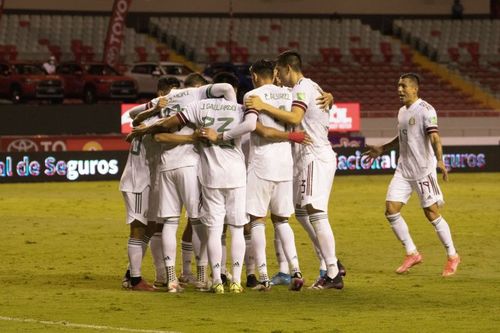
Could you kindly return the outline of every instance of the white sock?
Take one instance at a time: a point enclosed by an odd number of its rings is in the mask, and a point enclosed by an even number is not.
[[[177,241],[176,237],[179,221],[179,217],[169,217],[164,219],[164,225],[162,233],[163,248],[163,252],[164,260],[167,271],[167,277],[168,281],[172,281],[176,279],[175,273],[176,255],[177,247],[176,249]]]
[[[251,234],[252,246],[254,250],[255,256],[255,261],[259,274],[259,281],[264,281],[269,280],[267,268],[266,251],[266,244],[265,225],[263,221],[259,220],[251,221]]]
[[[320,263],[320,270],[326,270],[326,264],[321,252],[319,243],[314,228],[310,222],[310,217],[307,212],[305,208],[295,208],[295,214],[296,218],[309,235],[309,237],[313,243],[314,249]]]
[[[325,212],[319,212],[310,215],[310,221],[313,226],[316,233],[321,253],[326,263],[327,269],[327,275],[331,278],[335,278],[339,271],[337,265],[337,261],[334,235],[328,219],[328,214]]]
[[[431,222],[435,229],[438,236],[445,248],[448,256],[455,256],[457,253],[455,248],[453,242],[450,229],[448,224],[445,219],[440,215],[438,218]]]
[[[226,243],[226,232],[223,231],[222,235],[221,236],[221,250],[222,248],[221,257],[221,274],[222,274],[226,275],[227,271],[226,270],[227,254]]]
[[[197,271],[197,281],[202,282],[206,282],[206,268],[208,264],[207,245],[207,234],[205,225],[198,220],[191,220],[191,224],[193,229],[193,238],[192,236],[194,250],[196,259]],[[195,244],[198,243],[194,240],[199,239],[199,245],[197,251]]]
[[[193,246],[192,242],[181,241],[182,257],[183,266],[182,267],[182,274],[185,275],[192,275],[191,267],[192,263],[193,250]]]
[[[162,283],[165,283],[167,278],[165,264],[163,256],[162,236],[162,232],[157,232],[152,235],[150,242],[151,252],[153,259],[153,261],[155,268],[156,275],[154,280]]]
[[[279,267],[279,272],[286,273],[284,274],[289,274],[289,266],[285,254],[283,250],[282,243],[277,232],[275,230],[274,236],[274,240],[275,252],[277,260]]]
[[[200,255],[201,243],[201,241],[197,232],[195,232],[195,228],[193,227],[193,223],[197,224],[197,221],[201,224],[198,219],[190,219],[191,223],[192,233],[192,241],[193,253],[196,261],[197,261]]]
[[[400,213],[389,215],[385,215],[390,224],[392,229],[398,240],[402,243],[405,248],[407,255],[417,252],[417,249],[410,235],[408,227],[405,221]]]
[[[130,277],[141,277],[141,269],[143,254],[143,244],[142,240],[135,239],[133,238],[129,238],[127,247],[128,251],[129,262],[130,268]]]
[[[251,241],[251,234],[246,234],[248,235],[244,235],[245,239],[245,260],[246,272],[247,276],[253,274],[255,274],[255,257]]]
[[[243,266],[245,254],[245,243],[243,226],[234,226],[230,225],[229,227],[231,234],[231,248],[232,270],[232,281],[239,284],[241,283],[241,274]]]
[[[277,222],[274,225],[275,233],[279,235],[283,249],[286,259],[289,264],[291,268],[291,273],[293,274],[300,271],[299,263],[298,258],[295,242],[294,234],[287,220],[283,221]]]
[[[214,285],[222,282],[221,279],[221,268],[222,248],[221,239],[223,228],[223,226],[207,226],[207,233],[208,239],[207,243],[208,255],[209,262],[212,269],[212,276]]]

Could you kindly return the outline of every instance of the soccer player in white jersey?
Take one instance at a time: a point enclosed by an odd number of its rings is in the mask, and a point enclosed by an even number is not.
[[[328,203],[336,168],[336,156],[331,147],[328,137],[329,124],[328,115],[317,103],[317,99],[322,96],[323,90],[313,81],[304,77],[301,70],[301,56],[295,51],[286,51],[278,56],[276,69],[281,82],[286,86],[292,87],[292,110],[288,112],[264,103],[257,96],[247,99],[245,105],[249,108],[253,108],[291,125],[298,126],[307,132],[312,141],[312,145],[299,145],[294,147],[294,198],[296,213],[296,217],[306,230],[312,228],[322,255],[326,263],[327,273],[313,285],[313,289],[342,289],[344,285],[337,262],[334,235],[328,219]]]
[[[255,129],[257,116],[252,110],[246,114],[244,122],[243,108],[236,103],[219,98],[204,100],[187,105],[184,110],[148,129],[137,129],[133,132],[138,136],[146,132],[162,129],[170,129],[190,123],[203,128],[200,133],[216,143],[208,142],[200,148],[200,166],[198,176],[202,187],[203,203],[200,221],[207,227],[207,238],[208,256],[212,271],[213,284],[212,291],[220,294],[225,292],[221,279],[221,260],[222,254],[221,237],[224,223],[228,224],[232,238],[231,250],[232,264],[232,280],[229,292],[240,293],[244,290],[241,286],[241,274],[244,257],[245,245],[243,233],[243,225],[247,223],[245,208],[246,186],[246,174],[245,163],[240,141],[241,136]]]
[[[196,140],[193,128],[186,126],[173,133],[159,133],[155,135],[155,140],[162,143],[161,161],[159,168],[160,174],[159,215],[163,221],[163,251],[167,275],[167,292],[178,292],[182,290],[176,275],[175,269],[177,245],[176,237],[181,211],[184,205],[190,224],[194,230],[193,237],[200,238],[200,233],[204,233],[203,226],[199,220],[200,198],[200,191],[197,174],[199,155],[197,150],[193,144]],[[198,87],[190,87],[183,89],[173,89],[166,97],[168,105],[162,112],[162,117],[169,117],[183,110],[187,104],[206,98],[223,96],[235,102],[236,98],[233,88],[228,84],[215,84]],[[197,256],[197,280],[202,284],[205,280],[206,252],[204,248],[205,244],[201,244],[200,249],[195,251]]]
[[[158,205],[157,188],[157,171],[159,147],[152,139],[150,135],[132,140],[130,150],[126,165],[120,181],[120,189],[124,197],[127,213],[126,221],[130,226],[130,236],[128,244],[129,267],[124,277],[123,286],[134,290],[151,291],[155,290],[141,278],[141,267],[143,258],[151,237],[151,248],[156,270],[156,279],[162,279],[165,275],[165,270],[162,258],[161,239],[156,243],[152,236],[157,228],[156,222]],[[162,96],[168,94],[171,88],[177,84],[173,80],[160,79],[157,88],[157,95]],[[150,121],[157,121],[157,116],[163,104],[156,101],[150,112]],[[147,108],[146,104],[135,107],[130,113],[132,119],[136,118],[140,112]]]
[[[279,237],[293,276],[290,286],[291,290],[299,291],[302,287],[304,282],[299,266],[298,256],[296,251],[294,234],[288,222],[289,217],[294,213],[293,196],[293,164],[291,146],[289,142],[272,140],[261,136],[263,126],[272,128],[284,134],[285,138],[300,136],[300,133],[286,133],[286,125],[279,123],[268,115],[261,113],[257,124],[256,131],[251,134],[249,160],[247,176],[247,212],[250,216],[251,230],[251,238],[256,264],[259,274],[259,283],[254,289],[266,291],[271,289],[271,285],[267,270],[265,224],[267,212],[269,207],[275,232]],[[266,103],[283,110],[290,110],[292,103],[292,94],[288,89],[276,86],[273,82],[275,62],[267,60],[259,60],[251,66],[250,71],[255,89],[245,94],[244,101],[251,96],[258,96]]]
[[[417,192],[426,217],[433,226],[446,251],[448,258],[442,274],[446,277],[455,274],[461,258],[456,251],[448,224],[439,212],[439,207],[444,203],[442,193],[437,180],[436,166],[443,174],[443,180],[447,182],[448,176],[443,160],[441,140],[438,131],[437,115],[435,109],[428,103],[418,97],[420,80],[418,74],[408,73],[401,76],[398,83],[398,93],[401,101],[404,105],[400,108],[398,115],[398,136],[382,146],[368,146],[369,150],[365,154],[372,158],[378,157],[385,151],[399,145],[399,156],[397,168],[388,188],[386,199],[386,210],[385,214],[398,240],[401,241],[406,251],[406,256],[401,266],[396,269],[396,273],[402,274],[408,272],[411,267],[422,262],[422,257],[412,239],[407,225],[400,212],[403,206],[409,199],[413,191]]]

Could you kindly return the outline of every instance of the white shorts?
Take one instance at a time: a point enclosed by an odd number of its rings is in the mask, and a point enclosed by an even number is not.
[[[239,226],[245,225],[248,221],[245,204],[246,194],[246,187],[231,188],[223,189],[215,189],[202,186],[202,194],[203,202],[200,221],[207,226],[221,226],[224,224]]]
[[[139,193],[127,192],[121,192],[124,198],[126,209],[126,223],[129,224],[136,220],[146,225],[148,224],[148,208],[149,200],[150,188],[148,185],[143,191]]]
[[[402,202],[402,203],[406,204],[414,190],[417,192],[420,200],[421,207],[425,208],[431,206],[436,203],[441,207],[444,203],[443,196],[437,180],[437,174],[435,170],[427,176],[415,181],[405,179],[399,172],[396,172],[389,185],[386,197],[386,201]]]
[[[284,217],[289,217],[294,213],[293,196],[293,181],[271,181],[260,178],[255,174],[254,170],[249,170],[247,177],[246,207],[247,213],[256,217],[265,217],[269,208],[273,215]]]
[[[160,174],[159,207],[159,216],[162,218],[180,216],[182,211],[182,206],[184,205],[186,209],[186,213],[189,218],[198,218],[200,213],[201,204],[200,195],[200,187],[197,176],[197,166],[190,166],[161,172]]]
[[[309,204],[311,204],[313,208],[326,212],[328,211],[329,198],[331,191],[336,170],[336,160],[328,162],[319,160],[314,160],[303,170],[295,177],[293,189],[294,193],[294,202],[296,206],[303,207]]]

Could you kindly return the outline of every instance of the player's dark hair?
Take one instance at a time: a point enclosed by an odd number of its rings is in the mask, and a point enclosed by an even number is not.
[[[415,73],[405,73],[400,76],[400,79],[408,79],[412,81],[418,88],[419,86],[422,81],[419,75]]]
[[[290,66],[292,70],[297,72],[301,72],[302,64],[301,55],[297,52],[288,50],[286,51],[285,51],[279,55],[276,62],[279,66],[283,67]]]
[[[173,88],[179,88],[181,84],[180,85],[180,81],[177,78],[173,77],[161,77],[158,81],[157,86],[157,90],[161,90],[164,91],[169,90]]]
[[[234,88],[238,88],[239,84],[239,80],[233,73],[227,72],[218,72],[213,78],[213,83],[227,83],[234,87]]]
[[[184,83],[184,87],[191,87],[202,86],[208,84],[208,82],[201,74],[197,73],[191,73],[185,78]]]
[[[267,59],[263,59],[256,61],[250,68],[250,72],[257,74],[257,75],[269,78],[273,78],[274,74],[274,69],[276,64],[274,61]]]

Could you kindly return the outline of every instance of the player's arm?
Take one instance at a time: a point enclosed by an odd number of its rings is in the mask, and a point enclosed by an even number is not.
[[[444,181],[448,181],[448,172],[445,166],[443,159],[442,145],[440,137],[437,131],[433,131],[433,132],[428,133],[431,144],[434,151],[435,156],[437,160],[437,167],[443,174],[443,179]]]
[[[200,131],[201,137],[207,139],[212,142],[217,142],[228,141],[242,136],[255,130],[258,116],[256,112],[246,110],[244,121],[239,124],[233,128],[227,131],[221,133],[217,133],[214,129],[210,128],[202,128]]]
[[[324,111],[328,112],[332,107],[334,102],[334,98],[332,94],[328,92],[322,92],[320,96],[316,98],[316,104],[321,107]]]
[[[255,131],[254,132],[261,137],[271,141],[290,141],[298,143],[307,144],[311,144],[312,142],[309,136],[305,132],[301,131],[286,132],[270,127],[265,126],[259,122],[257,122]]]
[[[155,123],[148,126],[142,125],[133,128],[131,133],[128,135],[126,140],[130,142],[134,138],[143,136],[147,134],[154,134],[162,132],[167,132],[173,129],[184,126],[185,124],[179,116],[179,113],[171,117],[159,120]]]
[[[130,117],[130,118],[134,120],[138,114],[148,109],[147,105],[149,104],[147,103],[143,103],[145,104],[142,104],[135,106],[132,108],[128,110]]]
[[[399,145],[399,136],[395,136],[393,139],[388,142],[384,144],[379,146],[371,145],[367,145],[365,146],[369,149],[364,152],[363,151],[363,155],[367,155],[371,159],[377,158],[379,156],[384,152],[390,149],[395,148]]]
[[[154,116],[160,113],[161,109],[160,107],[156,106],[141,112],[137,114],[133,120],[132,124],[133,126],[137,126],[146,119],[150,117]]]
[[[184,135],[169,133],[158,133],[154,135],[154,139],[156,142],[163,143],[175,144],[176,145],[182,144],[195,143],[197,139],[197,135],[194,133],[191,135]]]
[[[263,112],[278,120],[291,125],[295,126],[299,125],[302,120],[304,116],[305,110],[301,106],[292,105],[292,108],[290,112],[280,109],[268,104],[263,102],[259,96],[250,96],[245,99],[245,106],[249,109],[254,109],[259,112]]]
[[[201,88],[206,89],[205,92],[206,96],[205,96],[201,99],[208,98],[220,98],[222,97],[229,101],[236,102],[236,93],[234,89],[230,84],[226,83],[215,83],[217,84],[212,84]]]

